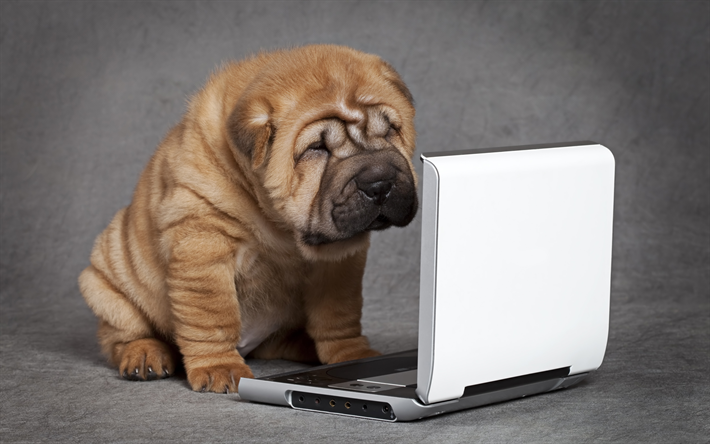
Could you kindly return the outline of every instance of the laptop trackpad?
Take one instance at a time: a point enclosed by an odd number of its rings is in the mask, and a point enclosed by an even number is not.
[[[352,361],[327,370],[327,375],[347,381],[329,385],[329,387],[374,393],[409,386],[415,385],[417,381],[417,352],[413,350],[363,361]]]
[[[417,383],[417,369],[405,371],[375,377],[358,379],[359,382],[384,384],[402,387],[415,384]]]
[[[417,369],[367,378],[359,379],[342,383],[329,385],[329,387],[375,393],[416,384],[417,380]]]

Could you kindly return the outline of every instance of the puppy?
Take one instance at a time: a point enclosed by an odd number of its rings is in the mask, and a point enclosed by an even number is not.
[[[181,357],[192,390],[235,393],[240,378],[253,376],[243,357],[334,363],[377,355],[361,332],[362,284],[370,231],[409,224],[417,210],[416,181],[411,158],[415,147],[414,110],[411,94],[394,69],[378,57],[344,47],[319,45],[262,54],[222,67],[192,99],[182,121],[168,133],[141,176],[130,205],[120,211],[96,240],[89,265],[79,277],[80,292],[99,319],[98,337],[103,352],[126,380],[151,380],[170,376]]]

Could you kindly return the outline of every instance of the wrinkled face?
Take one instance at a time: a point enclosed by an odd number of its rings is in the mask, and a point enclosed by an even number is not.
[[[369,246],[369,232],[395,226],[406,226],[417,212],[416,180],[411,159],[414,151],[415,133],[413,124],[414,112],[411,95],[395,71],[379,58],[342,47],[320,46],[300,49],[275,57],[238,103],[228,122],[235,149],[245,154],[268,197],[269,205],[293,232],[300,251],[310,259],[337,259]]]
[[[307,126],[298,137],[294,153],[297,181],[294,196],[296,202],[310,202],[307,208],[302,207],[303,215],[298,222],[301,240],[305,245],[314,246],[350,239],[367,231],[384,229],[393,225],[404,226],[411,222],[417,211],[416,187],[411,164],[406,154],[396,146],[401,144],[397,116],[386,106],[375,106],[366,108],[361,121],[346,122],[337,118],[324,119]]]

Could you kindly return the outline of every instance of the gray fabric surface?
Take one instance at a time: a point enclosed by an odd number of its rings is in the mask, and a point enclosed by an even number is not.
[[[225,442],[312,441],[347,442],[707,442],[710,398],[710,237],[709,166],[710,136],[710,7],[708,2],[199,2],[52,2],[2,2],[0,17],[1,120],[0,235],[0,439],[4,442],[137,442],[146,441]],[[187,99],[222,60],[241,58],[257,50],[320,42],[343,44],[381,55],[400,72],[417,100],[418,152],[591,139],[612,148],[617,161],[611,324],[606,359],[599,371],[576,388],[405,424],[386,424],[241,402],[236,395],[194,394],[182,378],[141,384],[121,380],[101,357],[94,337],[96,322],[77,289],[76,277],[87,264],[93,240],[119,208],[128,203],[137,178],[161,137],[180,119]],[[388,353],[416,347],[420,217],[408,227],[374,234],[365,280],[364,328],[375,348]],[[256,376],[298,368],[298,363],[251,361]]]

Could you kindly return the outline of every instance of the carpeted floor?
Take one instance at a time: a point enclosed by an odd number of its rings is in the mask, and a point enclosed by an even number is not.
[[[710,433],[710,180],[710,4],[706,2],[597,2],[593,1],[425,2],[305,1],[261,2],[2,2],[0,17],[0,231],[0,442],[464,442],[706,442]],[[391,424],[308,413],[239,401],[237,395],[195,394],[180,377],[146,384],[123,381],[100,355],[95,339],[96,321],[77,290],[76,277],[87,264],[93,240],[117,210],[128,203],[137,178],[161,138],[179,120],[188,98],[222,60],[242,58],[259,50],[320,42],[342,44],[380,55],[398,69],[417,100],[418,152],[592,139],[614,151],[617,167],[611,321],[606,358],[599,371],[574,389],[442,416],[414,423]],[[416,347],[420,217],[408,227],[374,234],[364,286],[364,328],[375,348],[388,353]],[[293,362],[250,361],[256,376],[298,368]]]

